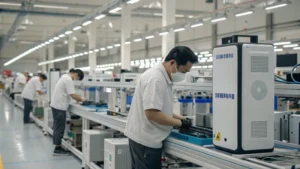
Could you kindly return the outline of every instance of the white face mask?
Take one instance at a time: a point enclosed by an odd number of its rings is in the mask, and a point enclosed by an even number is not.
[[[176,72],[175,73],[171,73],[171,78],[173,82],[180,82],[184,80],[185,78],[185,73],[179,72],[177,72],[177,67],[175,64],[176,68],[175,66],[176,70]]]

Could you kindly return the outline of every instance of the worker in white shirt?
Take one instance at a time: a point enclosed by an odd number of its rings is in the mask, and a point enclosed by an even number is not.
[[[129,138],[129,145],[133,169],[161,169],[161,161],[163,142],[169,135],[173,127],[180,127],[188,130],[192,124],[191,120],[185,118],[172,112],[173,102],[172,88],[173,82],[179,82],[184,80],[186,72],[189,72],[193,64],[196,63],[198,58],[190,48],[183,46],[177,46],[171,50],[169,54],[165,58],[164,62],[154,67],[149,69],[142,74],[137,83],[131,106],[127,120],[125,131],[125,135]]]
[[[12,100],[14,100],[15,96],[14,98],[15,94],[21,94],[24,88],[27,81],[28,76],[28,72],[22,72],[24,73],[20,73],[16,78],[14,84],[13,93],[11,95]]]
[[[44,93],[42,90],[42,84],[46,79],[47,81],[47,76],[44,74],[38,74],[38,76],[35,76],[30,79],[27,84],[26,84],[21,96],[23,98],[24,102],[24,124],[28,123],[32,123],[32,121],[30,121],[30,116],[29,118],[30,112],[31,112],[33,107],[32,105],[33,101],[35,98],[35,94],[37,93],[40,95],[44,95]]]
[[[79,69],[71,69],[68,74],[62,75],[55,86],[54,91],[54,93],[51,99],[51,103],[50,105],[52,109],[53,119],[54,119],[53,132],[53,143],[55,147],[53,154],[54,155],[58,156],[63,155],[69,155],[69,153],[62,148],[61,144],[65,129],[66,123],[66,115],[71,99],[71,98],[77,101],[77,102],[81,102],[85,101],[85,99],[75,93],[75,89],[74,85],[73,80],[82,80],[84,76],[84,72]]]

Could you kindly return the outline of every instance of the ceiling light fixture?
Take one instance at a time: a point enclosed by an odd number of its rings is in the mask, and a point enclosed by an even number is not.
[[[132,43],[130,41],[126,41],[125,44],[127,45]]]
[[[292,43],[290,42],[277,42],[272,45],[276,46],[281,45],[287,45]]]
[[[296,44],[288,44],[290,45],[285,45],[282,47],[287,48],[298,47],[300,45]]]
[[[107,15],[102,14],[100,15],[99,15],[96,17],[94,18],[97,20],[99,20],[105,17]]]
[[[214,23],[226,20],[228,18],[224,17],[219,17],[221,18],[216,18],[211,20],[212,23]]]
[[[120,47],[122,45],[118,44],[113,45],[116,47]]]
[[[167,31],[159,33],[160,36],[166,35],[170,33]]]
[[[205,52],[200,52],[201,55],[204,55],[209,54],[209,51],[203,51]]]
[[[50,44],[51,43],[55,41],[52,39],[49,40]]]
[[[86,55],[89,53],[87,52],[82,53],[85,55]]]
[[[109,13],[115,13],[122,9],[121,7],[117,7],[109,11]]]
[[[174,32],[178,32],[183,31],[186,29],[184,28],[178,28],[174,30]]]
[[[287,6],[287,3],[285,2],[283,3],[276,3],[265,7],[265,10],[270,10],[282,7]]]
[[[61,38],[65,37],[65,34],[60,34],[59,37]]]
[[[197,24],[192,24],[191,27],[192,28],[203,26],[203,23],[195,23]]]
[[[102,51],[107,50],[104,48],[99,49]]]
[[[82,28],[81,26],[78,26],[73,28],[74,31],[78,30]]]
[[[296,47],[294,48],[292,49],[294,50],[300,50],[300,47]]]
[[[52,39],[57,40],[59,39],[59,37],[55,37]]]
[[[92,23],[93,22],[89,20],[89,21],[84,22],[82,25],[82,26],[86,26]]]
[[[43,8],[58,9],[69,9],[69,7],[67,6],[61,6],[47,5],[43,5],[35,4],[34,7],[39,8]]]
[[[91,50],[90,52],[89,50],[89,54],[91,54],[95,52]]]
[[[151,39],[155,37],[152,35],[148,35],[150,36],[146,36],[145,39]]]
[[[281,48],[277,48],[279,49],[274,49],[275,52],[283,51],[283,49]]]
[[[134,42],[139,42],[143,40],[140,38],[136,39],[135,38]]]
[[[107,46],[107,49],[112,49],[114,47],[112,46]]]
[[[141,0],[131,0],[126,3],[128,4],[133,4],[139,2]]]
[[[21,4],[17,3],[10,3],[4,2],[0,2],[0,5],[11,6],[21,6]]]
[[[185,17],[185,15],[177,14],[175,14],[175,17],[180,17],[181,18]]]
[[[99,49],[95,49],[94,52],[99,52]]]
[[[247,11],[243,12],[237,13],[234,15],[237,17],[239,17],[252,14],[255,12],[252,11]]]
[[[65,34],[68,35],[72,33],[72,31],[66,31]]]

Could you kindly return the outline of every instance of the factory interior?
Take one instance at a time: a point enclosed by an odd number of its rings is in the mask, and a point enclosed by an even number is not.
[[[0,0],[0,169],[300,169],[300,11],[300,0],[84,0]]]

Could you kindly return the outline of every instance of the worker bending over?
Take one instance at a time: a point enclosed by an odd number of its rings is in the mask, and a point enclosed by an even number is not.
[[[32,105],[34,98],[35,100],[35,95],[36,91],[39,95],[44,95],[44,93],[42,90],[42,84],[46,79],[47,81],[47,76],[44,74],[38,74],[38,76],[35,76],[30,79],[27,84],[26,84],[21,96],[24,100],[24,119],[23,119],[25,124],[28,123],[33,123],[31,122],[29,117],[30,113],[31,112],[33,107]]]
[[[174,82],[179,82],[184,80],[186,72],[189,72],[193,64],[197,62],[197,57],[190,48],[183,46],[177,46],[170,51],[163,63],[159,64],[143,73],[137,82],[125,129],[125,134],[129,139],[129,145],[133,169],[161,169],[161,161],[163,142],[169,135],[173,127],[179,127],[187,129],[193,124],[189,119],[186,119],[179,115],[173,114],[172,110],[173,104],[172,86]]]
[[[62,137],[63,139],[66,123],[66,113],[70,103],[71,98],[77,101],[77,102],[81,102],[85,101],[85,99],[80,97],[79,95],[75,94],[75,89],[74,85],[73,80],[82,80],[84,76],[84,73],[79,69],[71,69],[68,74],[63,75],[58,81],[54,89],[54,93],[51,99],[51,103],[50,105],[52,109],[53,117],[54,121],[53,130],[53,143],[55,147],[53,155],[66,155],[70,154],[61,147]]]
[[[20,73],[16,78],[14,84],[13,93],[11,95],[12,100],[14,100],[15,96],[15,94],[21,94],[24,88],[27,81],[28,76],[28,72],[22,72],[24,73]]]

